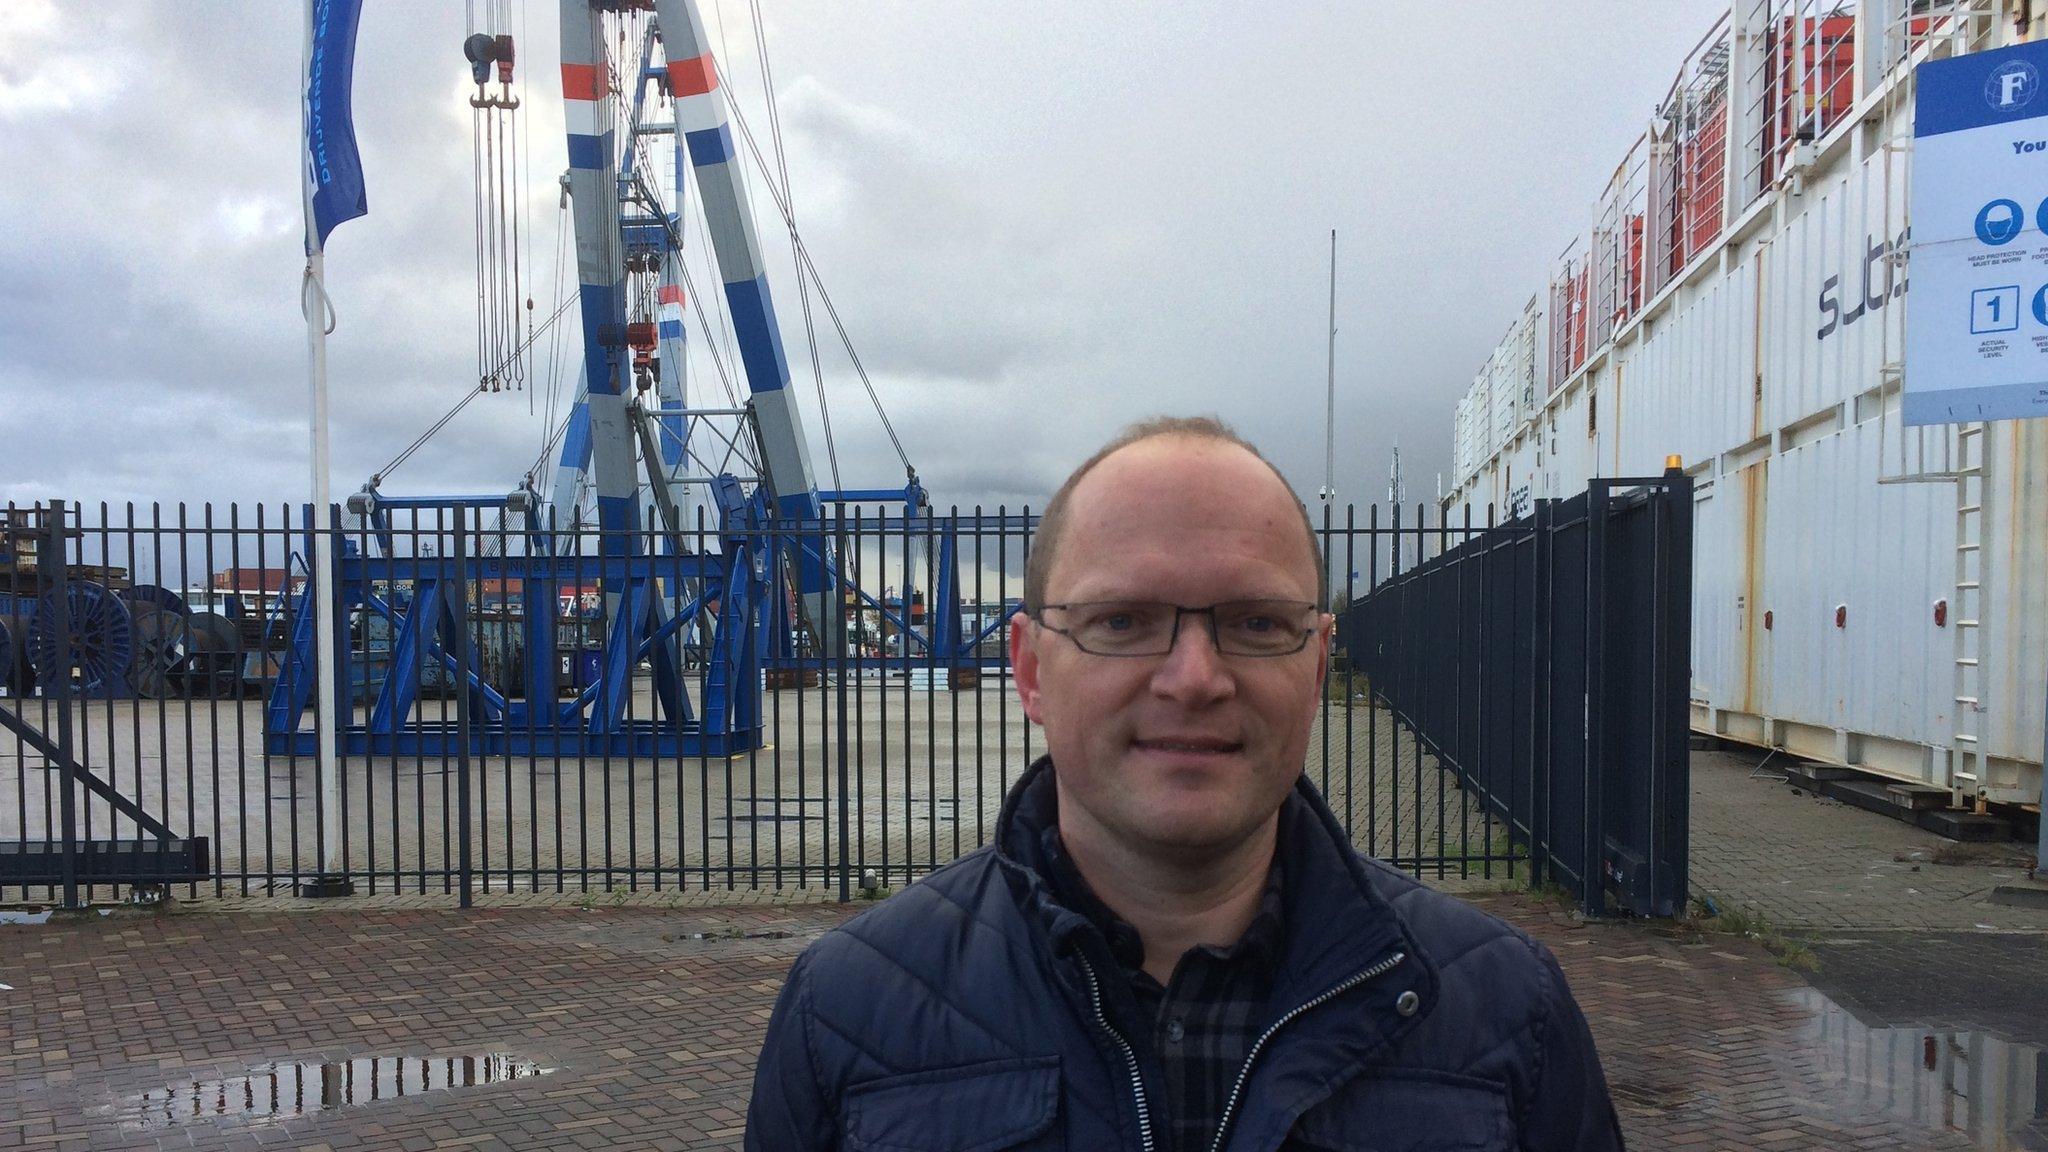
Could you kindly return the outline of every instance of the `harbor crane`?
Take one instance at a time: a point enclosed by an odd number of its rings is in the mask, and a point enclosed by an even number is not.
[[[336,620],[376,616],[391,633],[389,662],[378,682],[350,670],[348,636],[331,638],[342,660],[329,692],[344,754],[437,754],[458,747],[520,755],[726,756],[760,746],[765,686],[802,686],[825,674],[932,667],[950,673],[1000,663],[978,652],[1016,608],[963,624],[956,540],[961,532],[1029,530],[1026,517],[939,518],[906,456],[903,484],[865,489],[819,488],[746,181],[743,161],[753,159],[790,232],[807,324],[813,287],[843,341],[846,333],[796,229],[790,204],[724,84],[695,0],[560,0],[561,66],[568,165],[558,184],[572,227],[576,288],[556,317],[574,313],[582,340],[575,401],[549,443],[558,449],[545,500],[539,465],[508,495],[398,496],[382,490],[388,467],[347,502],[362,526],[329,573],[315,573],[291,604],[289,652],[266,705],[266,739],[273,752],[312,753],[316,736],[305,721],[315,692],[313,595],[337,596]],[[524,356],[539,339],[531,296],[522,296],[517,212],[504,212],[503,158],[518,141],[512,36],[484,29],[464,42],[475,79],[479,199],[479,380],[465,399],[527,384]],[[925,626],[915,626],[906,592],[897,608],[857,586],[844,530],[847,505],[890,505],[862,526],[931,549],[934,588]],[[564,591],[602,588],[602,639],[593,675],[562,684],[556,607]],[[693,404],[685,375],[687,315],[707,334],[729,330],[739,369],[731,373],[712,339],[705,348],[724,383],[743,382],[743,402]],[[477,588],[517,590],[517,628],[503,628],[520,659],[464,659]],[[848,604],[880,612],[906,640],[895,654],[864,655],[846,642]],[[711,309],[692,286],[684,240],[698,220],[719,278]],[[447,679],[468,705],[461,720],[414,717],[427,674]],[[392,514],[458,525],[445,539],[456,554],[423,555]],[[643,661],[651,671],[653,715],[636,715],[633,676]],[[686,688],[685,636],[703,653],[694,696]],[[349,686],[358,679],[374,697],[358,719]],[[307,508],[309,532],[339,530],[333,509],[317,525]],[[496,532],[470,532],[470,515],[496,517]],[[688,185],[696,189],[695,217],[685,210]],[[716,531],[693,532],[692,511]]]

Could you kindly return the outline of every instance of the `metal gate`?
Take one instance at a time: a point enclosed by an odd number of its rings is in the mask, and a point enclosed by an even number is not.
[[[52,507],[27,516],[11,509],[0,523],[0,686],[24,687],[38,678],[45,687],[32,698],[0,699],[0,740],[13,738],[19,818],[0,826],[0,884],[42,889],[76,908],[99,886],[155,893],[171,882],[197,883],[210,875],[209,842],[205,837],[183,837],[88,766],[75,726],[74,700],[82,688],[96,688],[114,667],[130,664],[136,639],[130,613],[104,584],[72,574],[64,509]],[[42,803],[40,836],[30,838],[32,792]],[[93,820],[93,799],[101,801],[107,820]],[[126,821],[125,837],[115,826]]]
[[[1381,700],[1528,853],[1537,877],[1569,887],[1591,914],[1606,911],[1610,894],[1636,916],[1681,916],[1687,897],[1692,482],[1676,470],[1657,478],[1598,480],[1572,500],[1539,500],[1530,516],[1487,529],[1376,586],[1345,613],[1343,635]]]

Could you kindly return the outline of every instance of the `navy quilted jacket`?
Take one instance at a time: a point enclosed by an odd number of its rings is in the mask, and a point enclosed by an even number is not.
[[[760,1152],[995,1152],[999,1150],[1167,1150],[1161,1134],[1161,1072],[1142,1040],[1149,1033],[1098,929],[1059,903],[1011,847],[1042,824],[1053,808],[1050,764],[1039,760],[1006,799],[995,844],[966,856],[813,943],[794,965],[777,1003],[757,1068],[745,1146]],[[1552,956],[1520,931],[1358,854],[1306,777],[1281,810],[1287,934],[1266,1032],[1248,1061],[1216,1147],[1234,1151],[1301,1149],[1437,1152],[1515,1149],[1602,1152],[1622,1144],[1589,1030]]]

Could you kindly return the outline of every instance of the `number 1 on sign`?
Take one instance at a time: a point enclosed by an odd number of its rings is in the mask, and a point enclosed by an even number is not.
[[[1978,334],[2011,331],[2017,329],[2019,322],[2020,295],[2017,285],[1978,290],[1972,293],[1971,331]]]

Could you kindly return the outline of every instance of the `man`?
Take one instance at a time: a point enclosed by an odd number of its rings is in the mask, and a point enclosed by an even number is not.
[[[1016,782],[999,817],[995,841],[817,941],[796,961],[774,1012],[759,1063],[746,1140],[749,1149],[986,1152],[998,1149],[1378,1149],[1618,1150],[1622,1144],[1588,1029],[1553,959],[1526,935],[1359,855],[1301,769],[1328,662],[1333,619],[1320,611],[1322,562],[1305,512],[1279,474],[1226,426],[1209,419],[1167,419],[1134,426],[1077,470],[1046,507],[1025,575],[1025,608],[1009,634],[1017,692],[1050,751]]]

